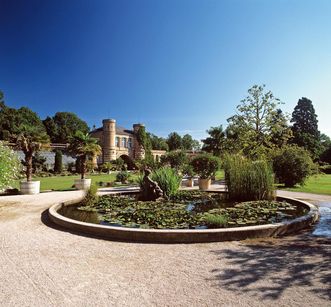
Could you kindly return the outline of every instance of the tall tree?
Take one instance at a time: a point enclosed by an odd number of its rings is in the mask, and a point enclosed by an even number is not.
[[[182,138],[182,149],[184,150],[195,151],[200,149],[200,145],[199,141],[193,139],[191,135],[187,134],[185,134]]]
[[[221,125],[217,127],[212,127],[206,132],[210,135],[207,138],[202,140],[203,144],[202,150],[211,153],[216,156],[220,156],[224,149],[225,141],[225,133],[223,129],[222,125]]]
[[[85,134],[89,132],[89,128],[86,122],[79,118],[76,114],[69,112],[58,112],[52,117],[47,117],[43,122],[47,131],[47,132],[51,139],[52,143],[69,143],[71,138],[75,135],[77,131],[81,131]]]
[[[167,142],[170,151],[174,150],[181,149],[182,145],[182,140],[181,136],[177,133],[175,132],[173,132],[168,135]]]
[[[263,153],[264,149],[272,147],[272,144],[270,140],[272,134],[272,130],[275,129],[275,122],[277,110],[277,106],[281,103],[279,99],[274,97],[273,92],[265,90],[265,85],[260,86],[258,85],[253,85],[248,91],[247,97],[241,101],[241,104],[237,106],[237,114],[228,119],[229,124],[236,133],[238,138],[236,142],[240,142],[243,152],[249,156],[256,157]]]
[[[318,129],[318,122],[316,113],[311,100],[307,99],[309,98],[302,97],[298,102],[293,111],[292,116],[291,122],[293,123],[292,129],[293,135],[292,143],[296,144],[301,147],[303,147],[309,151],[314,159],[317,158],[318,154],[320,150],[320,133]]]
[[[288,123],[288,119],[286,115],[283,113],[281,109],[277,109],[275,113],[272,116],[270,126],[271,124],[270,135],[270,141],[275,147],[280,148],[288,143],[288,142],[292,137],[292,131]]]

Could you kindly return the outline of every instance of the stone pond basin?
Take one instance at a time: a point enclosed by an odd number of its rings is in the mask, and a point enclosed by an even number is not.
[[[152,229],[130,228],[103,225],[83,222],[71,219],[60,214],[58,211],[65,206],[71,206],[77,204],[80,199],[62,203],[55,204],[50,208],[48,212],[50,220],[56,224],[66,229],[75,233],[95,236],[105,238],[111,240],[150,243],[197,243],[227,241],[280,236],[298,232],[298,231],[312,226],[319,218],[320,213],[317,207],[308,202],[288,197],[284,197],[278,196],[277,200],[290,202],[307,210],[307,214],[291,220],[277,223],[253,226],[249,226],[228,228],[206,229]],[[221,192],[214,190],[212,192]]]

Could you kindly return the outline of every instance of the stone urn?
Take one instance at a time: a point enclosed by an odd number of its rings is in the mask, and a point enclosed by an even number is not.
[[[194,179],[193,178],[189,178],[187,181],[186,186],[189,187],[194,187]]]
[[[211,181],[211,179],[210,178],[206,179],[203,179],[199,178],[199,189],[203,191],[210,189]]]
[[[24,195],[30,195],[39,194],[40,192],[40,181],[24,181],[20,182],[20,193]]]
[[[75,188],[79,190],[86,190],[90,188],[91,184],[91,179],[75,179]]]

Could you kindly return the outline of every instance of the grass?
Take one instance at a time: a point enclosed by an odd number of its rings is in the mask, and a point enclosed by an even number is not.
[[[297,186],[293,188],[285,188],[284,186],[278,185],[277,188],[280,189],[289,191],[300,192],[310,193],[317,194],[322,194],[331,195],[331,174],[318,174],[320,175],[315,175],[310,177],[305,183],[305,185],[301,186]]]
[[[222,169],[223,170],[218,170],[216,173],[216,180],[221,180],[225,178],[224,170]]]
[[[36,177],[32,180],[41,181],[41,191],[50,190],[61,191],[70,190],[74,190],[73,185],[75,179],[80,179],[80,175],[75,175],[71,176],[64,176],[42,177]],[[86,176],[86,178],[92,178],[92,184],[102,181],[103,182],[112,182],[116,181],[116,173],[109,174],[91,174]],[[134,179],[138,176],[131,173],[130,179]],[[14,187],[19,188],[19,181],[16,181]]]

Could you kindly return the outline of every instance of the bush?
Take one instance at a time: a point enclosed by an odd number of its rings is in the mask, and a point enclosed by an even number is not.
[[[254,200],[264,200],[262,199],[271,200],[274,196],[274,187],[273,189],[274,178],[271,166],[264,160],[253,161],[238,155],[234,155],[232,156],[226,156],[224,164],[225,178],[230,199],[239,200],[237,201]]]
[[[54,170],[55,173],[61,173],[63,169],[62,162],[62,152],[59,150],[58,149],[55,153],[55,157]]]
[[[220,159],[210,154],[200,154],[196,156],[191,160],[190,164],[193,168],[193,171],[197,174],[198,174],[201,179],[208,179],[214,176],[215,176],[216,172],[219,168],[220,166]]]
[[[118,182],[125,183],[128,181],[130,174],[126,171],[122,171],[118,173],[117,173],[116,177],[116,181]]]
[[[151,179],[157,182],[164,193],[167,197],[170,197],[175,196],[180,186],[182,178],[177,174],[176,170],[173,169],[169,167],[163,167],[159,169],[152,172]]]
[[[182,171],[183,175],[189,177],[187,178],[192,178],[194,175],[194,171],[192,165],[188,164],[185,164],[182,169]]]
[[[313,162],[308,152],[304,149],[300,147],[294,146],[286,146],[278,151],[273,158],[273,167],[274,171],[279,183],[285,184],[286,187],[292,187],[298,184],[303,185],[307,177],[311,174],[311,170],[313,167]]]
[[[82,201],[82,205],[85,206],[91,207],[92,206],[98,202],[98,197],[97,192],[98,190],[96,185],[91,185],[90,189],[86,191],[85,195]]]
[[[173,168],[177,169],[175,170],[180,170],[183,166],[188,160],[188,158],[185,152],[181,151],[172,151],[163,156],[161,156],[161,162],[163,165],[168,164]]]
[[[7,146],[5,146],[3,142],[0,142],[0,190],[1,190],[8,187],[15,179],[19,178],[19,175],[22,168],[22,166],[18,157],[16,153]]]

